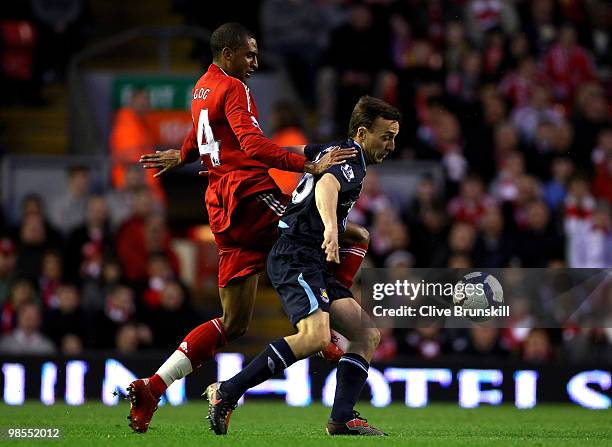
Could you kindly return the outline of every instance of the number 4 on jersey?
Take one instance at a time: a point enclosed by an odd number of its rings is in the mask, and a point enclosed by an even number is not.
[[[197,141],[200,155],[209,155],[213,166],[220,166],[220,142],[215,140],[209,121],[208,114],[208,109],[202,109],[199,116],[197,134]]]

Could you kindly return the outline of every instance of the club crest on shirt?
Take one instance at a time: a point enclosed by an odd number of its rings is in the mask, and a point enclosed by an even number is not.
[[[326,289],[320,289],[321,295],[320,295],[323,302],[328,303],[329,303],[329,298]]]
[[[256,116],[251,116],[251,118],[253,126],[254,126],[261,131],[262,131],[260,125],[255,117]]]
[[[344,176],[348,182],[349,182],[356,177],[355,176],[352,167],[348,164],[344,164],[341,166],[341,170]]]

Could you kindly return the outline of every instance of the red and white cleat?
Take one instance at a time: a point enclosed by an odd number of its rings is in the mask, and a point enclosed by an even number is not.
[[[128,397],[130,404],[130,413],[128,417],[130,421],[129,426],[134,432],[143,433],[147,431],[154,412],[157,410],[160,399],[154,396],[150,388],[149,379],[139,379],[134,381],[127,387]]]

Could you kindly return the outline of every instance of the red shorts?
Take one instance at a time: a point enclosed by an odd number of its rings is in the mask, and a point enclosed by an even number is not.
[[[219,253],[219,267],[218,284],[220,288],[226,287],[231,280],[248,276],[264,271],[266,256],[279,237],[278,222],[291,198],[276,190],[261,193],[241,199],[230,217],[230,225],[222,232],[213,232]]]

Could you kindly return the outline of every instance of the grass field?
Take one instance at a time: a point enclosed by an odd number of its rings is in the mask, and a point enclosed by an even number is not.
[[[462,409],[454,405],[433,405],[423,409],[410,409],[400,404],[377,410],[361,404],[359,408],[372,424],[390,433],[388,438],[332,438],[324,435],[324,425],[330,409],[317,404],[306,408],[292,408],[280,403],[250,402],[237,410],[233,416],[229,434],[224,437],[214,436],[205,422],[205,403],[192,403],[178,407],[163,406],[157,411],[148,433],[143,435],[131,433],[127,425],[128,404],[124,402],[115,407],[107,407],[101,404],[89,404],[79,407],[60,405],[49,407],[33,402],[20,407],[0,406],[0,427],[57,427],[63,430],[63,439],[53,442],[19,440],[13,443],[21,445],[86,445],[199,446],[216,446],[273,447],[371,445],[398,446],[575,446],[612,446],[612,414],[608,411],[591,411],[572,406],[540,406],[532,410],[517,410],[512,407],[483,407],[471,410]]]

